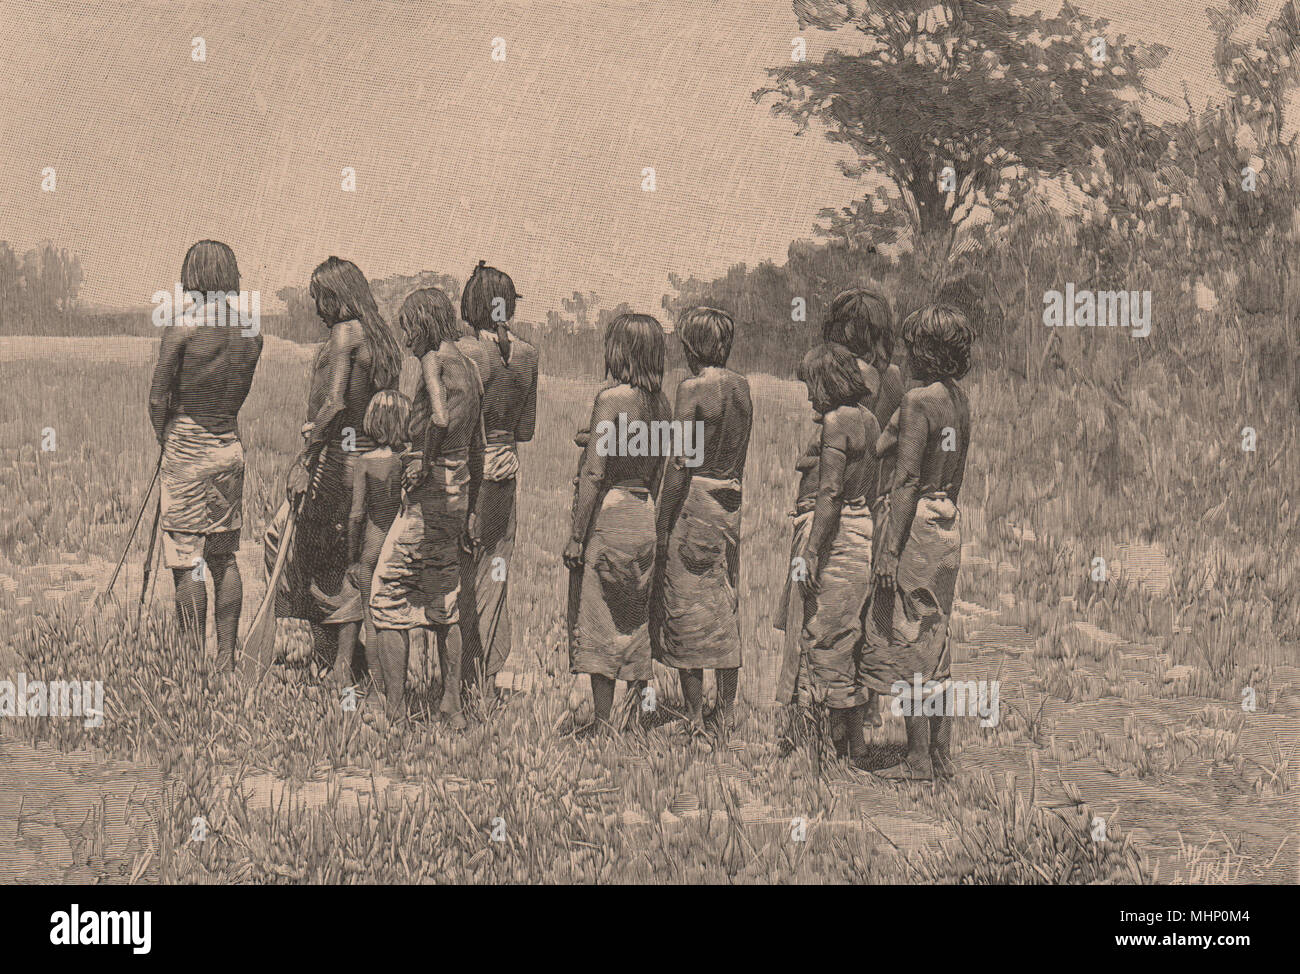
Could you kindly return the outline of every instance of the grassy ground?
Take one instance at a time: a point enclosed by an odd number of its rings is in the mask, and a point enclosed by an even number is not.
[[[971,379],[975,443],[963,499],[965,549],[954,624],[956,677],[1001,680],[1002,720],[993,728],[961,720],[956,738],[963,774],[951,785],[893,786],[862,778],[808,746],[783,754],[784,714],[771,706],[778,640],[771,624],[788,558],[792,465],[810,429],[803,393],[795,384],[758,376],[742,535],[741,621],[746,650],[740,726],[728,746],[707,754],[683,746],[669,725],[614,741],[578,741],[566,733],[587,686],[567,673],[561,562],[576,454],[570,437],[585,420],[595,382],[543,378],[536,443],[523,450],[524,482],[511,592],[517,641],[508,679],[521,689],[456,738],[420,722],[405,736],[383,740],[316,682],[300,631],[284,631],[298,665],[277,667],[259,688],[224,682],[169,628],[165,579],[142,623],[116,607],[97,613],[86,602],[110,571],[151,473],[155,447],[143,407],[152,344],[147,340],[0,339],[0,493],[0,611],[7,617],[0,672],[105,681],[107,720],[99,730],[73,720],[5,719],[0,725],[0,879],[92,876],[103,881],[1135,882],[1296,882],[1300,698],[1288,562],[1227,556],[1249,537],[1265,552],[1270,491],[1281,491],[1294,459],[1230,453],[1227,429],[1214,450],[1154,439],[1157,418],[1178,411],[1194,428],[1207,408],[1176,387],[1132,400],[1122,416],[1097,398]],[[257,544],[297,444],[310,349],[270,341],[242,422],[249,463],[245,497],[245,625],[264,584]],[[890,716],[875,737],[881,764],[898,756],[902,722]],[[656,683],[663,715],[677,706],[676,681],[660,669]],[[139,584],[139,551],[118,589],[132,603]],[[1107,582],[1091,581],[1092,558],[1107,559]],[[45,429],[53,428],[58,450],[40,450]],[[1240,505],[1218,504],[1247,482]],[[1256,710],[1241,709],[1245,689],[1255,690]],[[412,661],[422,685],[429,660]],[[1130,469],[1147,450],[1151,466]],[[208,831],[193,841],[196,817]]]

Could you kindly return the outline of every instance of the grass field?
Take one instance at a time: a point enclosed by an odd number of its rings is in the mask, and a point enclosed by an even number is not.
[[[587,687],[568,673],[563,621],[565,573],[560,563],[577,454],[570,439],[585,421],[596,382],[542,377],[536,443],[522,450],[523,485],[511,591],[517,641],[508,667],[521,691],[479,713],[469,732],[451,739],[421,721],[402,737],[381,739],[301,665],[279,667],[257,688],[220,681],[170,627],[168,578],[139,626],[130,610],[89,608],[124,540],[157,456],[144,409],[152,341],[1,338],[0,352],[0,610],[5,618],[0,675],[104,680],[108,715],[98,730],[74,720],[7,718],[0,722],[0,879],[196,882],[1297,882],[1300,704],[1293,552],[1275,556],[1263,525],[1293,523],[1297,513],[1281,503],[1298,461],[1275,441],[1255,455],[1232,451],[1234,428],[1217,438],[1156,435],[1172,422],[1207,430],[1215,407],[1157,374],[1119,411],[1100,394],[1000,384],[984,373],[968,380],[976,419],[963,503],[965,549],[953,630],[957,678],[1000,680],[1003,718],[994,728],[960,720],[955,741],[963,772],[951,785],[888,786],[854,773],[807,746],[782,754],[783,714],[771,705],[778,640],[771,624],[788,558],[792,465],[811,428],[801,387],[755,375],[755,426],[746,477],[742,537],[741,624],[746,654],[739,728],[728,747],[705,755],[685,748],[667,727],[611,741],[577,741],[564,732]],[[248,457],[243,552],[246,626],[264,584],[258,543],[297,445],[310,348],[270,340],[241,423]],[[875,737],[883,764],[901,748],[902,721],[890,716]],[[118,592],[133,605],[143,555],[137,548]],[[660,708],[677,706],[676,680],[658,670]],[[305,662],[303,634],[285,630],[295,660]],[[1096,556],[1107,560],[1107,582],[1089,576]],[[1244,690],[1254,690],[1256,710],[1242,710]],[[58,449],[40,449],[51,428]],[[198,816],[209,831],[193,841]]]

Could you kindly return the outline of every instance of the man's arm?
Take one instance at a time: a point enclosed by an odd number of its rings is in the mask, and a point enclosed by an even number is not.
[[[954,474],[950,479],[947,491],[950,499],[956,505],[964,480],[972,423],[969,410],[965,409],[959,413],[959,420],[963,425],[961,429],[962,437],[956,461]]]
[[[661,547],[667,544],[670,534],[690,485],[693,472],[684,466],[682,457],[672,457],[664,465],[657,506],[657,539]],[[697,383],[689,377],[678,383],[672,420],[685,424],[694,421],[697,409]]]
[[[352,497],[348,529],[348,565],[354,564],[360,560],[365,519],[366,499],[366,485],[365,464],[363,460],[354,464],[352,478]]]
[[[844,483],[847,467],[848,436],[842,420],[833,412],[825,416],[823,424],[818,487],[808,549],[816,572],[820,571],[823,558],[837,532],[844,498]]]
[[[171,327],[163,330],[160,345],[159,357],[152,376],[148,404],[150,420],[159,444],[163,442],[169,417],[173,387],[183,362],[183,352],[186,330],[182,327]]]
[[[886,543],[886,549],[896,556],[900,556],[909,536],[917,505],[922,463],[929,433],[929,422],[923,407],[915,397],[906,394],[899,411],[897,459],[890,500],[890,520]]]
[[[425,434],[424,445],[424,468],[426,472],[438,454],[446,434],[449,421],[445,393],[442,380],[442,368],[441,359],[435,351],[426,353],[421,360],[421,365],[425,388],[430,404],[430,420]]]
[[[530,356],[527,364],[529,377],[529,388],[523,408],[516,423],[515,438],[516,442],[528,442],[533,438],[535,430],[538,376],[538,362],[535,350]]]
[[[467,494],[469,518],[475,518],[477,502],[483,477],[486,436],[482,409],[483,387],[481,375],[471,360],[471,376],[477,395],[477,416],[468,449],[468,468],[470,477]]]
[[[589,428],[590,434],[581,463],[575,509],[571,528],[570,543],[584,545],[593,515],[604,486],[606,459],[598,447],[602,440],[600,424],[617,422],[618,406],[613,397],[602,393],[595,398]]]
[[[351,377],[353,354],[359,340],[364,340],[359,324],[348,322],[336,324],[331,330],[326,364],[327,376],[327,392],[325,400],[314,416],[309,418],[313,425],[305,443],[302,458],[308,457],[337,432],[333,428],[333,422],[346,406],[346,394]]]

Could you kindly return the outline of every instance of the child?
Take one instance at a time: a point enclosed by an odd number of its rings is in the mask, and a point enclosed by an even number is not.
[[[863,710],[867,695],[861,667],[862,614],[871,588],[871,557],[873,525],[870,503],[876,482],[878,465],[872,448],[879,435],[878,421],[864,403],[867,391],[857,361],[847,347],[826,343],[809,351],[799,366],[799,378],[806,384],[815,419],[822,426],[817,492],[807,549],[807,570],[800,584],[806,606],[801,637],[813,691],[830,708],[831,734],[839,754],[857,761],[866,747],[862,734]]]
[[[800,634],[805,612],[805,598],[796,580],[806,568],[808,542],[818,486],[818,466],[820,450],[820,427],[794,466],[800,477],[795,506],[788,514],[792,521],[792,541],[781,602],[776,615],[775,628],[783,632],[781,665],[778,676],[776,700],[781,705],[797,704],[800,670]]]
[[[885,429],[901,402],[904,386],[900,368],[890,363],[895,343],[894,319],[888,300],[879,292],[866,288],[852,288],[838,294],[833,300],[823,327],[823,340],[845,346],[856,358],[868,393],[865,405],[872,411],[880,428]],[[872,444],[880,463],[877,484],[871,493],[870,500],[874,524],[881,523],[885,495],[888,491],[893,472],[894,456],[892,449],[878,449]],[[864,716],[871,726],[882,724],[874,692],[869,692]],[[876,532],[875,548],[878,552],[880,532]]]
[[[896,467],[880,530],[884,534],[874,566],[876,584],[866,628],[862,667],[865,683],[877,692],[897,695],[905,717],[908,745],[905,761],[878,774],[884,777],[923,780],[955,773],[950,751],[952,724],[948,630],[961,552],[961,536],[957,501],[964,477],[971,425],[969,401],[956,382],[968,373],[974,334],[963,312],[949,305],[932,305],[908,317],[903,330],[910,374],[919,384],[905,393],[898,415]],[[919,699],[912,688],[919,681],[923,687]]]
[[[402,448],[410,410],[410,401],[400,392],[390,389],[377,392],[370,401],[364,415],[363,432],[378,445],[359,456],[353,470],[352,495],[348,534],[349,574],[361,595],[364,614],[366,658],[372,677],[383,692],[382,674],[377,662],[375,634],[370,615],[369,598],[371,583],[382,544],[401,504],[402,461],[397,451]]]

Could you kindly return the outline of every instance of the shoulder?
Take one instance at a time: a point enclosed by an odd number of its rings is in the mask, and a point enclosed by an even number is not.
[[[465,335],[456,340],[455,347],[468,357],[473,360],[477,361],[485,357],[486,350],[483,344],[477,336],[469,335]]]
[[[631,386],[619,383],[599,390],[596,395],[595,402],[598,406],[625,406],[636,401],[638,392]]]
[[[512,360],[517,354],[521,363],[535,368],[538,362],[538,352],[536,347],[531,343],[517,336],[512,331],[511,336],[511,352]]]
[[[862,411],[856,407],[847,405],[838,407],[825,415],[823,421],[823,439],[846,436],[853,432],[862,428],[863,424]]]
[[[726,375],[727,381],[732,388],[736,390],[747,400],[750,398],[750,385],[746,376],[739,372],[732,370],[727,370]]]
[[[344,349],[351,350],[365,343],[365,336],[360,321],[350,320],[335,324],[331,330],[330,340],[336,349]]]
[[[160,347],[164,349],[175,349],[185,344],[189,337],[199,332],[198,328],[194,327],[192,320],[183,317],[161,329]]]
[[[860,375],[869,392],[874,393],[878,388],[880,384],[880,375],[875,366],[862,359],[858,359],[857,362]]]
[[[919,416],[932,417],[936,410],[942,410],[948,407],[949,401],[948,393],[941,383],[931,383],[910,388],[903,394],[899,409],[900,417],[913,418]]]
[[[929,385],[919,385],[905,391],[901,400],[901,406],[905,408],[909,406],[915,408],[922,407],[935,400],[934,392],[936,388],[935,384]]]

